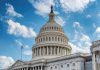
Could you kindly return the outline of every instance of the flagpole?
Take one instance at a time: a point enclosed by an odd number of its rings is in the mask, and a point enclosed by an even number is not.
[[[21,46],[21,61],[23,56],[22,55],[23,50],[23,46]]]

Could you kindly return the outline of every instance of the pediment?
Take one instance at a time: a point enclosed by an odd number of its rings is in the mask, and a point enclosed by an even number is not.
[[[19,60],[15,62],[12,66],[13,67],[24,65],[24,62]]]

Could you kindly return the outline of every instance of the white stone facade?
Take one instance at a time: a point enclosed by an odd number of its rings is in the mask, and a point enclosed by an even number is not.
[[[93,42],[93,45],[91,46],[92,58],[92,70],[100,70],[100,40]]]
[[[92,45],[92,51],[93,55],[92,57],[90,56],[86,56],[85,54],[79,53],[75,54],[71,54],[71,49],[72,49],[70,45],[68,43],[68,39],[64,32],[62,27],[58,24],[56,23],[54,19],[55,15],[53,12],[53,10],[51,6],[51,11],[49,15],[49,20],[41,29],[38,35],[35,40],[36,42],[37,43],[33,46],[32,51],[32,60],[30,61],[24,61],[24,62],[19,60],[10,67],[9,66],[8,70],[97,70],[96,68],[96,63],[100,63],[100,44],[98,47],[94,47],[94,45]],[[100,67],[99,64],[97,66]],[[100,70],[100,68],[97,69]]]

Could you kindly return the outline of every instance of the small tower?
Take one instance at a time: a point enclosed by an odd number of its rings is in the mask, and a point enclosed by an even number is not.
[[[100,40],[98,40],[93,42],[92,43],[91,49],[92,55],[92,70],[100,70]]]

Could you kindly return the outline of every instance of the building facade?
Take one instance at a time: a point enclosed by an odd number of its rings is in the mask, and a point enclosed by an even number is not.
[[[49,15],[49,19],[45,25],[41,28],[39,33],[35,40],[36,44],[33,46],[32,51],[32,60],[30,61],[23,61],[19,60],[15,62],[12,66],[7,69],[10,70],[90,70],[94,69],[92,70],[97,70],[95,66],[96,66],[95,59],[96,59],[95,56],[97,54],[96,58],[97,57],[98,59],[96,60],[100,61],[100,51],[99,49],[99,52],[94,50],[95,49],[94,45],[91,46],[92,50],[93,56],[89,56],[86,54],[81,53],[71,54],[72,47],[71,49],[71,47],[68,43],[68,39],[64,32],[62,27],[54,20],[55,16],[54,12],[53,11],[53,7],[51,7],[51,11]],[[100,70],[99,68],[99,64],[97,64],[98,68],[98,70]],[[98,48],[100,49],[100,47]],[[93,61],[92,59],[93,57]],[[99,61],[98,63],[100,63]],[[99,44],[100,46],[100,43]]]

